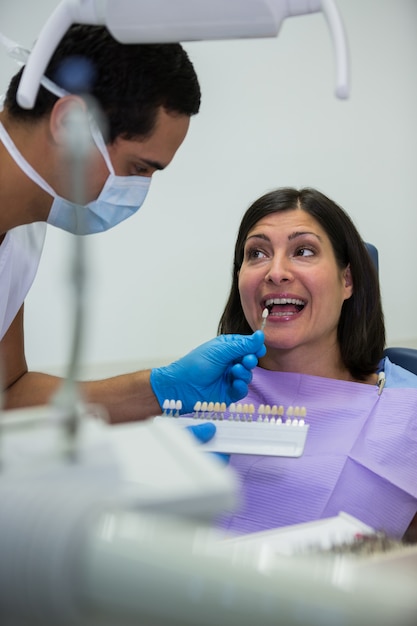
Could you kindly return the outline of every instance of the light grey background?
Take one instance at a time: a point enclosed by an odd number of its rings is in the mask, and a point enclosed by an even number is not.
[[[97,375],[165,363],[214,336],[229,287],[233,246],[241,215],[255,198],[276,186],[315,186],[348,210],[365,239],[376,244],[380,252],[380,272],[389,345],[417,345],[417,288],[415,278],[417,267],[417,202],[416,198],[417,160],[417,2],[413,0],[337,0],[347,30],[351,56],[352,92],[348,102],[334,98],[335,64],[328,27],[321,14],[286,20],[276,39],[190,43],[185,45],[199,75],[203,93],[202,112],[192,120],[189,134],[169,169],[155,176],[145,205],[136,216],[111,231],[88,239],[89,273],[88,338],[84,346],[85,375]],[[69,270],[71,236],[50,227],[40,270],[26,304],[27,355],[30,367],[60,372],[68,355],[68,342],[71,332]],[[0,7],[0,31],[29,48],[57,2],[53,0],[2,0]],[[4,91],[16,65],[0,52],[0,80]]]

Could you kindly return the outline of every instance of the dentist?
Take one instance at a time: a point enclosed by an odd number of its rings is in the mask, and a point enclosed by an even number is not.
[[[3,383],[3,404],[6,409],[46,403],[62,382],[59,378],[44,373],[29,371],[25,356],[24,333],[24,301],[36,275],[48,224],[78,235],[92,235],[113,227],[135,213],[145,200],[153,173],[167,168],[185,138],[192,116],[199,112],[200,90],[194,68],[180,44],[121,44],[113,39],[104,26],[74,25],[66,33],[50,61],[34,107],[29,110],[21,108],[15,99],[22,71],[11,79],[0,118],[0,352]],[[102,380],[80,382],[80,389],[86,401],[99,403],[105,407],[113,423],[144,419],[160,413],[164,398],[182,399],[183,412],[190,412],[196,401],[202,399],[229,403],[245,396],[256,362],[265,352],[263,332],[258,331],[249,335],[230,334],[214,338],[168,366],[130,373]],[[86,205],[80,206],[72,195],[65,141],[66,129],[75,106],[89,115],[94,150],[86,172]],[[91,114],[89,100],[61,80],[63,75],[71,77],[71,64],[75,58],[88,62],[90,95],[98,105],[107,126],[105,137]]]

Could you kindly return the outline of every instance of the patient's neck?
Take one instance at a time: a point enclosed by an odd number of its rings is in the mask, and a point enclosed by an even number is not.
[[[266,355],[259,360],[259,364],[262,368],[273,371],[289,372],[346,381],[373,384],[377,384],[377,373],[367,376],[365,380],[360,380],[352,376],[349,370],[344,364],[341,357],[339,349],[330,348],[322,351],[309,350],[308,346],[300,346],[296,348],[286,349],[269,348],[267,344],[267,350]]]

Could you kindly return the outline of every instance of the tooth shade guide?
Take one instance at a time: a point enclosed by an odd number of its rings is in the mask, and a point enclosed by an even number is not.
[[[289,425],[291,422],[293,416],[294,410],[293,406],[289,406],[286,411],[286,421],[285,423]]]
[[[271,413],[271,406],[267,404],[266,406],[265,404],[265,413],[264,422],[268,423],[269,421],[269,417]]]
[[[221,403],[221,419],[224,419],[224,415],[227,409],[227,406],[225,402]]]
[[[254,404],[249,404],[249,421],[253,421],[253,416],[255,412],[255,408]]]
[[[264,404],[260,404],[258,408],[258,416],[257,420],[258,422],[262,422],[263,420],[263,416],[265,412],[265,406]]]
[[[221,403],[217,402],[216,404],[215,402],[215,411],[217,411],[219,420],[224,420],[224,415],[226,411],[227,407],[226,408],[226,403]]]
[[[232,403],[227,407],[226,403],[197,401],[193,408],[192,417],[207,420],[222,420],[240,422],[269,423],[278,425],[282,423],[293,426],[305,426],[306,407],[302,406],[288,406],[286,410],[283,405],[269,405],[260,404],[256,410],[254,404],[242,403]],[[182,408],[182,401],[165,399],[163,403],[163,416],[180,418],[180,412]],[[286,416],[285,420],[282,418]]]
[[[216,420],[216,432],[212,440],[205,444],[205,450],[231,454],[244,454],[266,456],[298,457],[302,455],[309,427],[304,421],[306,414],[306,407],[290,406],[286,411],[282,405],[266,405],[260,404],[256,410],[254,404],[242,403],[232,403],[228,408],[225,403],[207,402],[195,402],[193,416],[184,417],[179,415],[180,405],[178,401],[167,400],[163,403],[164,414],[155,418],[156,421],[169,419],[174,420],[182,428],[191,425],[195,418],[208,421]]]
[[[236,406],[236,407],[235,421],[240,421],[241,419],[241,415],[243,410],[243,406],[242,403],[238,403]]]
[[[263,331],[265,327],[267,318],[269,314],[269,309],[266,307],[265,307],[262,312],[262,317],[261,330]]]
[[[194,406],[194,410],[193,417],[195,418],[199,418],[199,412],[201,409],[201,401],[197,401]]]
[[[181,400],[169,399],[165,399],[162,406],[163,411],[163,415],[170,416],[179,416],[180,412],[182,408],[182,402]]]

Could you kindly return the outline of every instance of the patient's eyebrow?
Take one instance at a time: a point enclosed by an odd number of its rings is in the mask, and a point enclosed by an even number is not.
[[[299,237],[307,235],[312,235],[320,241],[323,239],[316,233],[312,231],[295,231],[288,236],[288,240],[291,241]],[[262,233],[255,233],[250,235],[246,238],[245,243],[249,240],[253,238],[261,239],[266,241],[270,241],[270,238],[266,235]]]
[[[288,236],[288,240],[291,241],[296,238],[299,237],[307,235],[311,235],[315,237],[320,241],[323,239],[316,233],[312,231],[295,231]]]
[[[270,238],[266,235],[262,233],[253,233],[255,234],[248,235],[245,240],[245,243],[251,239],[255,238],[260,239],[262,239],[266,241],[270,241]]]

